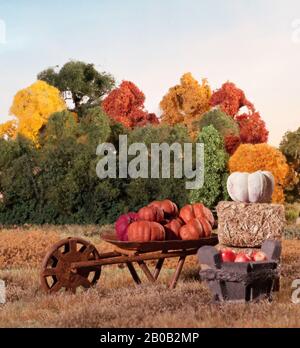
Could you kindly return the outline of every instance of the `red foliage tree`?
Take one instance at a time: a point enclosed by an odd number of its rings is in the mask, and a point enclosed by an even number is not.
[[[233,155],[234,153],[237,149],[241,143],[241,139],[240,136],[234,135],[229,135],[224,138],[225,148],[228,154]]]
[[[133,83],[129,81],[123,81],[118,88],[114,89],[102,102],[102,107],[105,113],[110,117],[116,121],[121,123],[128,128],[132,128],[145,125],[149,123],[158,125],[159,121],[155,114],[149,113],[144,109],[145,96],[143,92]]]
[[[239,125],[240,133],[240,137],[230,135],[225,138],[225,146],[229,154],[233,154],[237,148],[242,143],[248,143],[253,144],[264,143],[268,141],[268,136],[269,132],[266,128],[265,122],[261,119],[260,115],[255,109],[254,105],[246,98],[245,93],[234,84],[235,83],[227,82],[222,85],[222,87],[213,93],[210,102],[211,106],[218,106],[223,111],[235,119]],[[246,107],[248,109],[248,113],[239,114],[242,107]]]
[[[243,114],[236,117],[236,121],[238,122],[240,130],[240,138],[242,143],[249,143],[253,144],[264,143],[268,141],[268,137],[269,133],[266,127],[265,123],[261,118],[259,112],[255,112],[252,114]]]
[[[241,89],[237,88],[235,84],[230,82],[227,82],[223,84],[221,88],[213,92],[210,102],[212,106],[219,106],[222,111],[231,116],[234,117],[238,114],[239,110],[244,106],[248,107],[249,112],[255,112],[255,108],[251,102],[247,100],[244,93]]]

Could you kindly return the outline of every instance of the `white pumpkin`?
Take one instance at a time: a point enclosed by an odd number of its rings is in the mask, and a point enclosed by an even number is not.
[[[271,202],[275,183],[274,178],[271,172],[263,171],[258,171],[250,174],[248,173],[233,172],[229,177],[227,181],[227,189],[229,194],[233,201],[239,202],[252,203],[267,203]]]

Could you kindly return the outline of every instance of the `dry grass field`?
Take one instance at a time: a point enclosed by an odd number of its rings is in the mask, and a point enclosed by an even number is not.
[[[186,263],[180,280],[176,289],[171,291],[167,287],[175,262],[169,260],[161,275],[157,284],[153,285],[145,283],[139,286],[134,285],[126,269],[115,266],[107,266],[103,268],[99,282],[95,288],[75,295],[63,293],[52,295],[44,294],[39,285],[39,266],[47,248],[56,241],[67,236],[81,236],[93,242],[100,251],[109,251],[111,247],[99,239],[99,233],[109,227],[100,228],[96,226],[28,227],[0,231],[0,278],[6,281],[7,289],[7,303],[0,306],[0,327],[155,327],[255,327],[300,327],[300,306],[291,302],[291,284],[294,279],[300,278],[300,240],[284,240],[283,245],[283,256],[281,290],[275,297],[273,302],[261,302],[257,304],[214,304],[210,302],[210,294],[205,285],[197,280],[199,268],[196,257],[190,257]]]

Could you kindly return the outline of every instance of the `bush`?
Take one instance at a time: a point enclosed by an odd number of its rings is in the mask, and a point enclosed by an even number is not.
[[[300,211],[300,206],[296,204],[286,204],[285,207],[285,213],[286,219],[288,223],[295,223],[297,218],[299,217]]]
[[[0,202],[0,225],[18,225],[26,223],[43,224],[104,224],[113,223],[121,213],[131,210],[135,210],[155,199],[170,198],[180,205],[187,203],[187,192],[185,188],[185,178],[179,179],[172,177],[168,179],[99,179],[96,174],[96,166],[99,159],[96,154],[96,147],[101,142],[113,142],[118,152],[118,136],[125,133],[122,125],[114,122],[110,123],[99,107],[89,110],[78,122],[72,113],[66,111],[52,115],[47,125],[40,134],[40,147],[36,148],[32,143],[23,138],[19,137],[15,140],[0,140],[0,188],[3,198]],[[166,125],[157,127],[151,126],[144,127],[131,131],[129,137],[129,144],[133,142],[143,142],[149,147],[152,142],[183,143],[189,141],[186,128],[181,126],[171,127]]]
[[[290,225],[285,228],[285,229],[283,237],[286,239],[300,239],[300,225]]]
[[[233,135],[238,136],[239,134],[239,127],[236,121],[230,116],[218,109],[214,109],[204,114],[200,120],[195,122],[193,126],[197,126],[198,130],[200,130],[207,126],[212,125],[220,134],[223,138],[224,139],[225,137],[229,135]]]
[[[227,169],[228,155],[224,148],[224,143],[222,138],[216,129],[212,126],[208,126],[203,128],[199,135],[198,140],[199,143],[204,143],[204,185],[201,189],[193,190],[189,193],[189,198],[191,203],[201,202],[210,208],[212,208],[216,205],[218,201],[224,200],[228,200],[229,198],[227,191],[226,184],[228,173]]]
[[[293,132],[290,131],[285,134],[282,140],[280,145],[280,149],[287,159],[288,163],[290,167],[289,179],[287,184],[285,188],[285,192],[287,201],[293,202],[300,199],[300,128]]]
[[[153,200],[169,198],[179,205],[184,205],[188,199],[185,187],[186,178],[182,178],[178,179],[174,177],[174,158],[171,158],[170,169],[171,177],[168,179],[158,178],[160,179],[153,179],[149,177],[148,179],[131,179],[126,188],[126,202],[128,202],[128,210],[135,210],[147,204]],[[190,141],[186,128],[179,125],[173,127],[166,125],[162,125],[158,126],[148,126],[136,129],[129,134],[128,143],[145,143],[151,156],[151,143],[164,143],[171,144],[175,142],[182,144]],[[150,163],[149,165],[149,175],[150,173]]]

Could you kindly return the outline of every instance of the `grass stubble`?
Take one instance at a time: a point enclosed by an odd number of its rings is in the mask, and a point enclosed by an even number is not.
[[[300,240],[283,240],[281,291],[275,295],[272,302],[262,301],[258,303],[242,304],[215,304],[211,302],[211,295],[205,284],[199,282],[198,277],[199,268],[196,257],[192,256],[188,258],[176,289],[170,291],[167,286],[177,261],[168,259],[156,284],[145,283],[136,287],[126,269],[116,266],[103,266],[99,283],[93,288],[77,294],[62,293],[47,295],[41,289],[39,283],[39,267],[47,249],[55,242],[68,236],[80,236],[92,242],[101,253],[111,250],[111,246],[104,242],[100,241],[99,234],[110,229],[109,225],[101,228],[94,226],[54,226],[28,227],[0,231],[0,278],[6,282],[7,290],[7,303],[0,306],[0,327],[100,327],[105,328],[134,327],[161,328],[194,327],[198,328],[223,327],[255,328],[260,327],[268,328],[275,327],[300,327],[300,304],[293,304],[291,300],[292,289],[291,285],[294,279],[300,279]],[[144,281],[143,275],[139,273]]]

